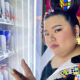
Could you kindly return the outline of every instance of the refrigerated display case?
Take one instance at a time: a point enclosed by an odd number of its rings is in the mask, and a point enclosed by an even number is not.
[[[40,80],[38,79],[39,75],[37,74],[39,71],[39,67],[41,67],[35,64],[39,64],[40,66],[40,58],[41,52],[40,54],[41,48],[41,44],[40,39],[41,35],[40,31],[41,17],[39,20],[37,17],[41,16],[41,5],[37,5],[40,4],[41,4],[41,0],[37,1],[38,0],[0,0],[0,80],[15,80],[11,74],[10,75],[9,71],[14,68],[18,70],[18,71],[23,73],[24,75],[24,73],[21,67],[21,59],[23,59],[24,58],[26,62],[29,66],[37,80]],[[37,12],[40,11],[40,13]]]

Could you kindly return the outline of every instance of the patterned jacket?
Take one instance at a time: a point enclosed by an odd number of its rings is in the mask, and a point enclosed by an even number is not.
[[[76,56],[66,62],[57,69],[51,76],[46,79],[49,80],[80,80],[80,55],[79,55],[77,56]]]

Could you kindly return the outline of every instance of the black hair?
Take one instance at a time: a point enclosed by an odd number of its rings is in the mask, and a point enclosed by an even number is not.
[[[75,25],[79,25],[79,22],[76,16],[76,15],[69,11],[59,10],[52,12],[46,15],[45,18],[46,19],[52,16],[59,15],[61,15],[65,17],[65,18],[71,25],[73,28]]]
[[[69,9],[65,10],[62,9],[60,5],[60,0],[52,0],[50,1],[51,7],[53,10],[54,8],[54,12],[51,12],[45,16],[44,15],[44,19],[46,19],[52,16],[60,15],[64,16],[64,17],[70,24],[74,34],[74,36],[76,32],[75,31],[75,27],[77,24],[80,28],[80,26],[79,22],[76,16],[76,14],[79,8],[80,4],[80,0],[71,0],[71,5]]]
[[[74,28],[75,30],[75,25],[78,25],[80,28],[79,22],[76,16],[76,14],[79,8],[80,4],[80,0],[71,0],[71,5],[69,9],[63,10],[60,5],[60,0],[50,0],[50,4],[52,9],[54,9],[54,12],[52,12],[48,14],[45,16],[44,15],[45,18],[43,19],[46,19],[52,16],[59,15],[65,16],[64,17],[70,24],[73,30],[73,33],[75,31]],[[76,33],[74,33],[74,34],[75,34]]]
[[[75,15],[78,9],[80,4],[80,0],[71,0],[71,4],[69,10],[73,11],[75,13]],[[60,0],[50,0],[50,4],[52,9],[54,9],[54,11],[59,10],[61,10],[62,9],[60,5]],[[67,8],[67,10],[68,10],[68,9]]]
[[[80,4],[80,0],[71,0],[71,4],[69,9],[65,10],[62,9],[60,5],[60,0],[50,0],[50,4],[52,9],[54,9],[54,12],[52,13],[50,13],[50,15],[47,15],[46,18],[50,16],[51,15],[51,16],[54,15],[58,15],[59,14],[64,16],[66,20],[70,22],[71,26],[73,26],[73,28],[76,24],[79,25],[79,22],[76,16],[76,14],[79,8]]]
[[[69,11],[70,10],[66,11],[62,10],[57,10],[55,11],[50,13],[46,15],[44,19],[46,20],[47,19],[52,16],[60,15],[64,16],[65,19],[70,23],[74,36],[76,36],[76,32],[75,27],[77,24],[79,27],[80,28],[78,19],[77,19],[76,15]],[[79,36],[80,36],[80,35],[79,34]]]

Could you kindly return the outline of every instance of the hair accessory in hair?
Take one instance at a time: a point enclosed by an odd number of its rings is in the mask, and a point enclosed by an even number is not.
[[[66,10],[70,8],[71,4],[71,0],[60,0],[60,5],[63,10]]]
[[[51,3],[51,8],[53,8],[55,10],[61,10],[59,9],[68,10],[70,8],[73,3],[73,1],[71,0],[51,0],[50,5]]]
[[[77,13],[80,3],[80,0],[51,0],[50,2],[52,10],[53,9],[55,10],[53,11],[59,10],[63,10],[68,11],[75,14]]]
[[[53,9],[49,9],[48,12],[45,12],[45,15],[52,13],[50,12],[54,12],[54,10]]]

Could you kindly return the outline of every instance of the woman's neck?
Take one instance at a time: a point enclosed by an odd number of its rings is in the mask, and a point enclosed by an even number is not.
[[[76,46],[76,48],[69,54],[65,56],[59,56],[55,55],[53,59],[51,60],[51,64],[52,68],[57,68],[61,65],[68,61],[70,59],[75,56],[80,55],[80,46]]]
[[[70,59],[75,56],[80,55],[80,46],[77,45],[71,53],[68,53],[70,54],[66,56],[62,59],[67,58],[65,59]]]

